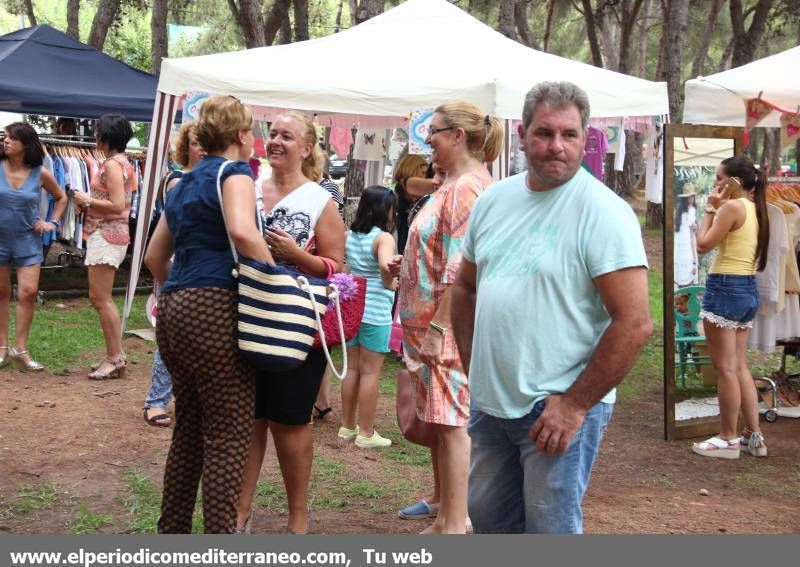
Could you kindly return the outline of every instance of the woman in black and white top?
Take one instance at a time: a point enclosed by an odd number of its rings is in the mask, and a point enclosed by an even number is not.
[[[314,125],[308,116],[296,112],[289,112],[278,117],[272,124],[267,143],[267,155],[273,175],[262,183],[262,220],[265,238],[276,261],[293,265],[301,272],[317,277],[327,277],[331,271],[342,271],[345,243],[345,228],[336,206],[329,193],[310,176],[314,170],[318,171],[322,158]],[[272,431],[287,493],[289,511],[288,532],[303,533],[308,529],[307,497],[313,454],[313,445],[310,418],[326,365],[324,353],[313,348],[306,361],[296,369],[280,373],[261,373],[257,382],[255,422],[250,451],[239,501],[237,529],[249,532],[252,513],[251,505],[267,443],[267,428]]]

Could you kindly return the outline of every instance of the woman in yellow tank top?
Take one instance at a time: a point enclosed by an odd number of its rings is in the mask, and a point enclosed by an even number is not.
[[[762,271],[766,265],[769,234],[766,199],[766,177],[748,157],[738,156],[723,160],[717,170],[715,187],[711,194],[697,238],[698,252],[705,253],[718,246],[719,252],[707,278],[701,314],[707,342],[716,374],[721,424],[719,435],[693,445],[693,452],[705,456],[730,459],[739,458],[741,448],[755,456],[764,457],[768,453],[759,425],[758,396],[746,359],[748,336],[758,309],[759,297],[754,275],[756,271]],[[736,178],[743,190],[743,196],[726,197],[722,188],[730,178]],[[736,431],[739,410],[743,413],[746,428],[741,438]]]

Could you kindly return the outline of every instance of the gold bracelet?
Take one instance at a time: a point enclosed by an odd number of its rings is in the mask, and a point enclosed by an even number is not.
[[[441,334],[443,336],[447,334],[447,328],[440,325],[432,321],[429,323],[429,327],[434,330]]]

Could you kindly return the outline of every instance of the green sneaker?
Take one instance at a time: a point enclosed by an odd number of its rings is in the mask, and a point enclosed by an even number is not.
[[[345,440],[349,441],[355,439],[359,434],[359,429],[357,424],[354,429],[350,429],[343,426],[339,428],[338,433],[338,437]]]
[[[358,434],[355,439],[355,445],[361,448],[378,448],[389,447],[392,443],[390,439],[382,437],[377,431],[374,431],[372,436],[368,437]]]

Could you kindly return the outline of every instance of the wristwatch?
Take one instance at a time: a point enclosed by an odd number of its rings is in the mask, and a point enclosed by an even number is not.
[[[444,336],[447,334],[447,328],[440,325],[432,321],[429,323],[429,327]]]
[[[715,214],[717,211],[718,210],[710,205],[709,205],[705,208],[705,212],[709,214]]]

